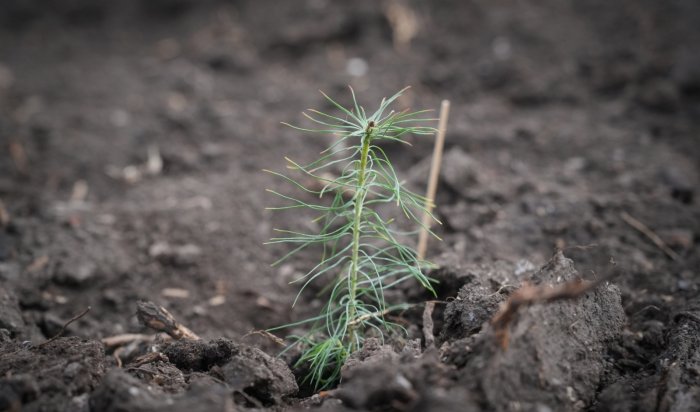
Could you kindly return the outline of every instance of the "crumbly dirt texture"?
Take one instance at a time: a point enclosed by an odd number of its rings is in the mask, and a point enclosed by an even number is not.
[[[235,410],[508,411],[698,411],[700,402],[700,5],[696,0],[638,1],[369,0],[351,1],[311,0],[130,0],[115,2],[84,0],[5,0],[0,8],[0,411],[231,411]],[[291,310],[298,285],[290,283],[314,265],[313,250],[274,268],[269,265],[287,251],[283,246],[262,246],[276,228],[316,229],[309,213],[272,213],[264,207],[279,204],[264,188],[290,193],[290,187],[260,169],[281,170],[284,156],[300,161],[312,160],[332,139],[328,136],[303,136],[278,122],[306,125],[299,112],[308,107],[331,110],[317,89],[348,103],[351,84],[367,108],[407,85],[413,86],[397,103],[403,108],[438,108],[442,98],[452,102],[436,211],[442,242],[430,241],[428,255],[436,264],[437,298],[408,283],[386,297],[417,306],[389,317],[409,332],[371,340],[346,363],[339,386],[318,394],[304,380],[293,351],[279,358],[280,342],[258,331],[316,314],[324,301],[313,286]],[[516,290],[525,285],[545,288],[604,279],[597,287],[577,298],[522,306],[503,330],[490,321]],[[385,149],[408,186],[424,191],[433,141],[411,137],[412,146],[387,145]],[[163,307],[202,340],[174,341],[139,324],[135,305],[144,299]],[[423,323],[423,302],[433,300],[432,325]],[[62,337],[52,340],[69,320],[92,308],[65,328]]]

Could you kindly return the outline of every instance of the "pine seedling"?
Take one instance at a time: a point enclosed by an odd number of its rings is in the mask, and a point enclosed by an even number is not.
[[[273,264],[279,264],[308,247],[317,247],[321,255],[321,261],[296,281],[302,283],[294,305],[311,282],[321,282],[322,295],[328,299],[320,314],[308,319],[271,329],[275,330],[292,327],[306,328],[306,334],[291,336],[292,342],[287,349],[297,346],[303,351],[296,365],[308,368],[307,380],[317,389],[326,388],[339,380],[341,368],[348,356],[361,347],[366,335],[382,337],[389,330],[402,327],[386,318],[391,311],[406,309],[409,305],[405,303],[390,303],[385,300],[385,292],[412,278],[434,294],[431,281],[423,272],[430,264],[418,258],[414,249],[400,241],[418,232],[398,231],[396,222],[379,214],[377,209],[384,204],[393,204],[410,221],[422,226],[421,217],[426,211],[427,198],[405,189],[381,144],[388,141],[409,144],[405,139],[408,135],[433,135],[435,128],[424,125],[437,119],[425,118],[426,111],[394,111],[389,108],[406,89],[381,102],[377,110],[369,116],[357,102],[354,92],[351,88],[353,106],[347,108],[321,93],[339,111],[336,115],[313,110],[303,113],[311,122],[321,126],[316,130],[287,125],[303,132],[329,134],[337,139],[312,163],[300,164],[287,158],[288,168],[298,174],[298,178],[270,171],[307,195],[296,197],[268,190],[290,203],[270,210],[308,209],[319,215],[314,220],[320,227],[319,233],[303,233],[287,230],[276,230],[281,235],[267,242],[291,244],[291,251]],[[314,202],[307,200],[312,195],[320,200]]]

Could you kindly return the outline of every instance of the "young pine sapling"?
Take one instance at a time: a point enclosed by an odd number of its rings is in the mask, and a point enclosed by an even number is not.
[[[320,226],[318,233],[302,233],[286,230],[277,230],[281,235],[268,242],[292,244],[292,250],[274,264],[278,264],[305,248],[315,246],[322,252],[320,262],[295,282],[302,282],[295,304],[308,285],[315,281],[321,281],[327,301],[319,315],[296,323],[281,326],[272,330],[296,326],[308,327],[308,332],[300,336],[292,336],[293,343],[287,349],[298,345],[302,351],[297,365],[306,364],[309,370],[307,378],[318,390],[327,387],[339,379],[340,369],[348,356],[361,347],[366,334],[373,333],[381,338],[386,330],[400,326],[384,317],[388,312],[408,308],[406,303],[387,303],[384,292],[407,280],[414,279],[434,294],[430,279],[422,272],[430,265],[418,257],[414,249],[399,240],[417,232],[401,232],[395,228],[397,223],[380,215],[377,208],[384,204],[394,204],[410,220],[422,226],[421,215],[426,212],[427,199],[404,188],[381,144],[388,141],[409,144],[405,139],[408,135],[431,135],[437,130],[424,124],[436,119],[422,117],[427,111],[394,111],[389,108],[406,89],[381,102],[378,109],[369,115],[359,105],[351,88],[353,106],[348,109],[324,94],[322,95],[339,111],[336,116],[311,109],[303,115],[322,128],[309,129],[288,125],[300,131],[335,135],[336,139],[314,162],[302,165],[287,158],[288,168],[299,173],[300,179],[275,172],[269,172],[284,179],[307,195],[294,197],[270,190],[290,204],[270,209],[309,209],[318,214],[315,220]],[[321,200],[314,203],[310,194]],[[317,186],[311,185],[307,181],[315,181]]]

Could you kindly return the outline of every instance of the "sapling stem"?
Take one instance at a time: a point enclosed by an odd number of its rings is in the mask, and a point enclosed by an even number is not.
[[[359,263],[360,237],[361,231],[361,220],[362,212],[367,191],[365,184],[369,150],[371,145],[374,122],[370,121],[367,126],[362,141],[361,157],[358,169],[357,187],[355,192],[354,205],[354,216],[351,265],[350,282],[349,290],[351,306],[350,308],[349,319],[354,319],[357,311],[355,303],[357,292],[357,286]],[[356,324],[349,322],[348,329],[350,336],[351,348],[351,353],[355,348],[354,343],[358,341],[356,334]]]
[[[384,318],[389,312],[407,307],[404,302],[385,302],[385,291],[413,278],[434,294],[431,281],[422,271],[430,265],[421,259],[412,248],[400,242],[407,234],[395,228],[398,223],[395,218],[384,218],[379,212],[379,205],[394,204],[407,219],[402,226],[409,226],[410,221],[421,223],[417,216],[426,211],[426,198],[405,189],[382,146],[382,142],[408,143],[404,139],[408,134],[432,135],[436,129],[419,124],[436,120],[420,116],[425,112],[393,111],[388,108],[404,90],[387,99],[383,99],[376,111],[369,116],[358,103],[352,90],[353,106],[348,109],[323,94],[340,112],[337,116],[310,109],[305,115],[309,120],[322,126],[319,130],[290,126],[299,130],[334,135],[339,139],[321,153],[321,158],[304,165],[287,159],[289,169],[299,172],[304,181],[276,172],[268,172],[282,178],[304,193],[300,198],[270,190],[292,205],[273,208],[280,210],[305,208],[319,214],[312,221],[320,227],[318,233],[303,233],[280,229],[281,236],[271,239],[268,243],[290,243],[293,249],[275,263],[279,263],[307,248],[315,247],[322,251],[321,260],[296,281],[303,283],[295,301],[299,300],[309,284],[325,280],[320,293],[328,299],[319,315],[270,330],[292,327],[309,327],[303,335],[290,337],[293,343],[287,348],[298,347],[302,350],[297,365],[305,365],[309,371],[307,378],[318,390],[336,383],[340,376],[340,369],[349,355],[360,348],[367,334],[380,337],[388,330],[402,328]],[[306,199],[315,194],[316,200]],[[315,184],[305,183],[310,178]]]

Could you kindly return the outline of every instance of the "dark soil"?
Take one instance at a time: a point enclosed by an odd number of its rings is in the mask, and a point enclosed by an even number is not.
[[[99,2],[88,0],[4,0],[0,14],[0,411],[155,411],[310,410],[695,411],[700,410],[700,36],[700,3],[694,0],[586,1],[342,1],[178,0]],[[437,107],[443,97],[453,101],[437,209],[443,242],[432,241],[428,255],[442,267],[431,274],[441,282],[433,316],[436,345],[425,347],[421,308],[391,315],[410,332],[383,343],[371,339],[344,367],[340,386],[316,395],[288,367],[293,357],[275,358],[281,348],[271,339],[250,332],[296,320],[318,310],[322,301],[310,293],[291,311],[296,286],[288,284],[312,264],[312,254],[272,269],[284,247],[262,246],[274,227],[312,228],[307,215],[270,214],[264,207],[275,203],[263,188],[285,189],[283,183],[259,170],[280,168],[283,157],[310,160],[328,141],[328,137],[306,137],[279,125],[279,121],[301,122],[299,112],[308,107],[328,108],[316,90],[321,89],[345,102],[349,83],[367,106],[407,85],[414,86],[399,104],[416,108]],[[610,279],[579,298],[523,307],[508,328],[507,348],[488,321],[521,284],[555,285],[580,278],[592,280],[605,276]],[[171,342],[164,339],[105,347],[100,339],[127,333],[151,334],[133,315],[142,298],[164,306],[204,340]],[[423,191],[433,142],[414,138],[413,147],[386,147],[408,184]],[[413,285],[391,298],[413,302],[432,299]],[[63,337],[42,345],[88,305],[92,310],[68,326]],[[670,249],[664,250],[647,235],[654,234]]]

